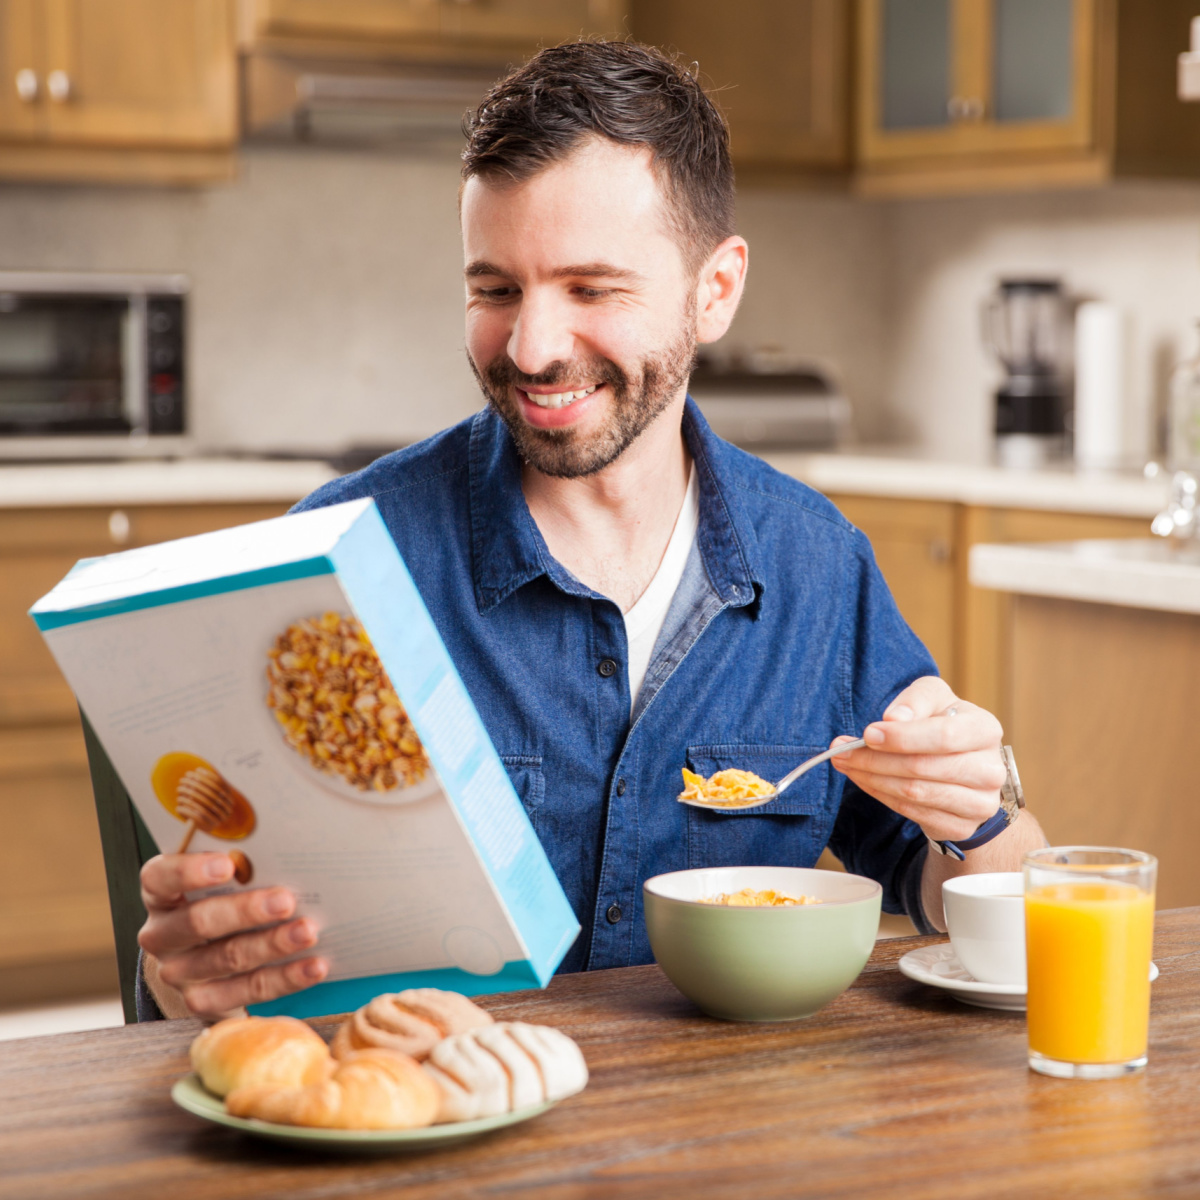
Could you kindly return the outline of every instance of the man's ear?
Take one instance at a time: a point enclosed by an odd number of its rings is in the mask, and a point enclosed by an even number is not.
[[[696,341],[701,344],[715,342],[724,335],[732,321],[742,297],[748,264],[748,244],[739,236],[731,236],[717,246],[700,269],[697,284],[697,316]]]

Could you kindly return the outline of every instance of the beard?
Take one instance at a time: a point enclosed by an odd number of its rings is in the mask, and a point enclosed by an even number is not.
[[[557,361],[535,375],[524,374],[505,353],[480,369],[468,353],[468,360],[486,399],[507,425],[523,463],[547,475],[562,478],[580,478],[596,473],[615,461],[667,407],[688,381],[695,359],[695,301],[692,297],[675,336],[663,349],[641,360],[634,374],[608,358],[596,357]],[[585,434],[571,427],[544,429],[529,425],[521,415],[520,404],[512,392],[522,386],[552,386],[560,384],[578,384],[585,382],[607,385],[613,394],[609,417],[601,429]]]

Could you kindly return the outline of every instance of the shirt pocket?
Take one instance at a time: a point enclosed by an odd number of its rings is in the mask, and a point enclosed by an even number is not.
[[[837,789],[831,765],[826,762],[805,773],[778,797],[755,809],[703,809],[687,806],[689,866],[693,867],[778,865],[813,866],[825,846],[836,815]],[[786,744],[728,743],[688,746],[687,755],[688,768],[705,777],[732,767],[750,771],[773,784],[802,762],[823,752],[828,746]]]
[[[542,767],[542,757],[525,755],[500,755],[501,761],[536,833],[538,828],[538,811],[542,804],[545,794],[545,779]]]

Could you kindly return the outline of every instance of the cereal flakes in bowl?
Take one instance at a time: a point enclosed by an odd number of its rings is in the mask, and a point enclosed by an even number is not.
[[[673,984],[707,1014],[736,1021],[785,1021],[809,1017],[840,995],[857,978],[874,947],[881,910],[882,889],[877,882],[854,874],[806,868],[756,866],[697,868],[655,876],[642,885],[647,934],[656,960]]]

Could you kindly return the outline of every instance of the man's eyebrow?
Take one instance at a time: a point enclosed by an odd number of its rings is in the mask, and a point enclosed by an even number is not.
[[[644,277],[634,270],[602,262],[592,262],[559,267],[550,272],[551,278],[602,278],[634,282],[640,282]],[[466,278],[490,277],[507,278],[508,274],[495,264],[482,260],[475,260],[466,267],[464,273]]]
[[[505,273],[497,266],[484,260],[476,260],[469,264],[465,269],[464,273],[467,279],[485,276],[505,277]]]
[[[556,278],[585,277],[599,277],[634,282],[642,280],[643,276],[634,270],[602,262],[591,262],[582,264],[565,266],[551,271],[551,277]]]

